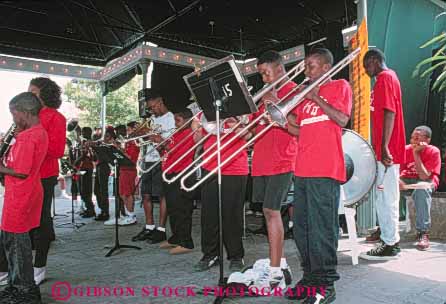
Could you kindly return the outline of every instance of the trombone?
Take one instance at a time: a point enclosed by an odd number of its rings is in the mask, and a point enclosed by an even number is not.
[[[253,97],[253,101],[256,103],[267,93],[278,84],[288,77],[290,78],[276,90],[281,89],[293,79],[300,75],[304,70],[305,65],[304,61],[301,61],[278,79],[272,83],[264,87],[258,92]],[[162,175],[164,180],[169,184],[174,182],[183,175],[191,168],[202,158],[216,147],[218,143],[214,143],[207,151],[204,151],[202,155],[196,159],[188,166],[181,172],[176,175],[171,177],[170,180],[167,176],[167,173],[177,164],[189,154],[187,152],[180,157],[165,170]],[[235,130],[244,122],[241,118],[237,123],[228,130],[221,138],[222,141],[225,138]],[[212,133],[208,132],[201,140],[194,145],[191,149],[194,149],[200,145],[210,137]],[[237,137],[232,137],[222,148],[233,142]],[[213,153],[211,157],[209,157],[198,166],[200,166],[214,156],[217,153]],[[260,116],[260,118],[256,119],[255,122],[259,121],[264,116]],[[285,97],[289,96],[293,92],[289,92]],[[196,170],[192,170],[188,177]],[[243,132],[248,129],[249,128],[244,128]],[[192,191],[193,189],[189,190]]]
[[[159,127],[155,126],[156,127],[151,127],[155,125],[154,124],[152,119],[148,120],[146,120],[141,124],[125,138],[121,139],[121,143],[126,143],[134,140],[136,144],[138,147],[146,144],[151,141],[147,141],[140,143],[139,141],[148,136],[160,134],[160,132]]]
[[[183,126],[179,127],[166,138],[161,142],[155,146],[151,147],[151,150],[147,151],[146,154],[155,150],[159,147],[161,147],[171,141],[173,135],[184,129],[190,125],[190,123],[203,111],[200,111],[186,121]],[[143,169],[139,163],[137,164],[138,170],[144,174],[149,172],[155,168],[158,164],[164,160],[167,155],[160,156],[160,157],[161,158],[150,167],[146,169]],[[167,150],[166,155],[170,153],[176,149],[183,143],[188,139],[194,135],[197,130],[196,130],[190,134],[183,139],[168,151]],[[143,143],[138,144],[141,146],[144,146],[149,144],[152,142],[147,141]]]
[[[266,111],[241,130],[232,138],[220,147],[220,150],[222,150],[234,141],[238,136],[251,128],[261,119],[270,115],[272,122],[228,157],[228,158],[221,162],[220,167],[222,167],[234,158],[239,153],[267,131],[277,124],[283,128],[287,122],[287,115],[295,108],[304,101],[307,94],[317,86],[320,86],[336,74],[352,61],[360,52],[360,48],[358,47],[318,79],[306,87],[300,92],[291,98],[287,100],[286,99],[290,94],[297,90],[301,86],[298,86],[291,91],[285,96],[280,99],[278,103],[271,103],[266,106]],[[190,176],[195,173],[195,170],[191,170],[187,172],[190,166],[181,173],[188,172],[181,180],[181,187],[186,191],[192,191],[213,175],[219,168],[215,168],[193,185],[189,186],[186,185],[186,179]],[[197,166],[200,167],[214,157],[220,151],[215,151]]]

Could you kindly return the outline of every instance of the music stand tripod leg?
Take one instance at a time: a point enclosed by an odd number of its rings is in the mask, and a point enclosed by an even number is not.
[[[110,257],[116,250],[123,248],[128,249],[132,249],[141,250],[141,248],[136,246],[128,245],[121,245],[119,241],[119,229],[118,220],[120,212],[119,199],[119,188],[118,184],[119,178],[119,165],[117,160],[115,158],[114,163],[114,168],[115,172],[114,176],[115,198],[115,243],[114,247],[110,249],[108,253],[104,256],[106,257]]]
[[[74,198],[73,191],[72,191],[71,191],[72,195],[71,202],[71,222],[59,224],[55,226],[58,228],[70,228],[68,227],[63,227],[66,226],[71,226],[71,228],[76,229],[78,229],[85,225],[85,223],[76,223],[74,217]],[[74,190],[73,189],[73,185],[72,186],[71,190]]]
[[[68,215],[64,214],[57,214],[56,211],[55,207],[56,201],[55,196],[55,192],[53,191],[52,203],[53,219],[57,217],[68,217]]]

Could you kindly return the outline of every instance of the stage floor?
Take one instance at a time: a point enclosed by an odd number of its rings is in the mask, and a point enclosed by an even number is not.
[[[139,245],[143,250],[124,249],[108,258],[103,257],[109,251],[103,247],[114,244],[114,227],[104,225],[91,219],[81,220],[76,214],[76,221],[87,224],[78,230],[67,228],[56,228],[57,239],[51,247],[47,271],[47,280],[42,283],[41,288],[44,303],[213,303],[213,294],[184,297],[168,296],[170,288],[193,286],[216,286],[219,274],[217,266],[203,273],[193,273],[192,266],[201,258],[200,243],[199,209],[194,211],[193,235],[196,248],[193,252],[185,255],[170,256],[166,250],[159,249],[157,245],[153,245],[143,242],[133,243],[130,239],[141,230],[144,217],[142,209],[138,201],[136,211],[138,219],[138,225],[119,227],[120,244]],[[352,266],[350,253],[346,251],[338,252],[340,279],[336,284],[337,296],[336,303],[349,304],[393,303],[397,304],[408,303],[444,304],[446,300],[446,244],[442,242],[433,242],[430,251],[422,252],[415,249],[412,242],[402,243],[402,259],[386,262],[368,262],[361,259],[359,265]],[[268,257],[267,237],[248,234],[244,242],[246,254],[244,263],[252,264],[255,260]],[[301,273],[294,241],[287,239],[285,248],[287,260],[293,270],[293,285],[300,277]],[[227,299],[224,303],[287,303],[286,299],[279,296]],[[56,199],[56,214],[64,214],[71,209],[70,200]],[[72,218],[56,216],[55,225],[68,222]],[[258,223],[260,220],[248,215],[247,223]],[[361,240],[361,247],[366,250],[372,247]],[[345,248],[347,239],[340,240],[340,248]],[[155,288],[159,288],[158,296],[152,295]],[[164,291],[166,296],[162,296],[162,287]]]

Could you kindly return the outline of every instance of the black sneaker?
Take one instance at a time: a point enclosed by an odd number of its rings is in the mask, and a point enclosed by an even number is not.
[[[400,254],[400,249],[398,243],[392,246],[385,244],[382,240],[381,243],[375,248],[365,253],[360,253],[360,257],[367,260],[394,260],[399,258]]]
[[[95,211],[88,211],[84,212],[81,216],[83,218],[91,218],[96,216]]]
[[[8,286],[4,290],[0,292],[0,303],[3,304],[41,304],[41,298],[40,291],[37,287],[36,289],[30,292],[26,292],[21,291],[14,287]]]
[[[233,272],[237,272],[241,271],[244,267],[245,266],[244,261],[242,258],[237,258],[235,259],[231,259],[230,261],[229,270]]]
[[[139,232],[136,236],[132,237],[132,240],[133,242],[140,241],[150,240],[154,231],[155,230],[151,230],[147,229],[144,227],[141,232]]]
[[[109,220],[109,214],[103,213],[101,213],[97,216],[96,216],[94,220],[97,221],[105,221]]]
[[[156,229],[152,232],[151,237],[151,238],[148,242],[152,244],[155,244],[160,243],[166,240],[167,239],[166,234],[166,232],[161,231],[157,229]]]
[[[285,297],[290,300],[303,300],[307,298],[307,290],[308,286],[305,284],[303,280],[301,280],[294,286],[296,287],[288,288],[285,294]]]
[[[336,298],[336,293],[334,287],[326,287],[323,293],[322,292],[318,292],[314,295],[312,295],[312,294],[307,297],[303,303],[304,304],[326,304],[334,302]]]
[[[37,288],[32,291],[26,292],[20,292],[16,302],[14,303],[17,304],[41,304],[41,296],[39,288]]]
[[[6,288],[1,291],[0,292],[0,303],[14,303],[14,301],[17,301],[19,293],[19,290],[16,288],[11,286],[7,286]]]
[[[294,239],[293,230],[293,228],[289,228],[284,235],[284,238],[285,240],[290,239]]]
[[[196,272],[200,272],[205,271],[209,269],[214,266],[216,266],[220,263],[219,262],[218,256],[211,256],[213,257],[207,256],[203,256],[203,257],[195,266],[194,264],[194,269]]]

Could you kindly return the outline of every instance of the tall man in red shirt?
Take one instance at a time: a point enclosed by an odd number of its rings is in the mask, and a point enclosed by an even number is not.
[[[405,134],[400,83],[396,74],[393,70],[387,68],[384,55],[379,49],[370,49],[363,58],[363,65],[369,77],[377,77],[371,96],[372,142],[378,162],[378,173],[376,195],[376,204],[377,214],[380,230],[377,234],[380,244],[375,248],[359,256],[365,259],[374,260],[386,260],[398,258],[400,250],[399,245],[400,238],[398,229],[399,217],[399,202],[400,198],[399,187],[399,166],[405,162]]]
[[[31,235],[35,240],[35,246],[36,252],[34,265],[35,269],[35,279],[37,284],[44,280],[46,272],[46,265],[50,242],[54,234],[53,222],[51,215],[51,206],[54,195],[54,188],[57,183],[57,178],[59,175],[59,158],[63,157],[65,148],[66,138],[66,118],[57,110],[62,103],[61,96],[61,89],[56,83],[48,78],[40,77],[31,80],[28,91],[34,93],[39,99],[43,107],[39,114],[40,123],[48,134],[48,151],[42,164],[40,173],[42,181],[43,191],[43,203],[42,214],[40,220],[40,226],[31,231]]]
[[[417,249],[421,250],[425,250],[429,248],[429,232],[431,225],[431,219],[430,212],[432,200],[432,193],[438,188],[439,182],[439,178],[441,167],[441,154],[438,148],[429,144],[432,136],[432,130],[426,126],[417,126],[411,134],[410,144],[406,146],[405,152],[406,158],[405,162],[401,164],[400,173],[400,189],[408,189],[408,184],[419,184],[423,183],[425,187],[413,190],[412,197],[414,201],[416,210],[416,227],[418,234],[418,238]]]
[[[350,117],[352,102],[352,92],[348,81],[342,80],[329,80],[307,94],[306,98],[293,112],[296,118],[295,122],[289,115],[288,131],[298,136],[298,148],[295,168],[294,197],[294,238],[300,254],[303,271],[303,278],[297,284],[289,298],[301,300],[305,299],[304,303],[308,304],[319,303],[324,304],[333,302],[336,297],[334,282],[340,278],[337,272],[337,253],[339,226],[338,217],[338,209],[340,197],[340,184],[346,180],[346,175],[342,145],[342,129],[347,123]],[[305,74],[312,83],[329,71],[333,63],[333,57],[330,50],[318,48],[309,52],[305,59]],[[310,287],[316,288],[317,294],[302,292]]]
[[[170,184],[163,182],[164,192],[166,196],[167,211],[172,232],[172,236],[167,240],[160,244],[160,248],[166,249],[170,249],[169,254],[181,254],[191,252],[194,247],[192,236],[192,224],[193,202],[192,194],[181,189],[179,178],[173,183]],[[191,124],[184,125],[193,116],[189,108],[174,114],[176,128],[183,128],[174,134],[165,149],[164,159],[162,163],[162,171],[170,178],[184,170],[189,165],[194,161],[195,150],[191,148],[195,145],[192,134]],[[187,156],[170,169],[174,162],[187,153]]]
[[[0,277],[8,276],[8,287],[0,293],[1,303],[6,300],[10,303],[41,303],[39,287],[35,284],[32,257],[32,249],[29,231],[39,226],[42,207],[43,191],[40,179],[40,168],[47,152],[48,146],[48,138],[47,133],[40,123],[38,114],[42,106],[39,100],[34,94],[26,92],[18,95],[11,100],[9,105],[14,122],[21,131],[16,135],[16,141],[12,146],[6,160],[0,160],[0,174],[5,175],[5,193],[0,232]]]
[[[263,202],[263,211],[266,220],[270,250],[270,264],[261,278],[255,285],[274,288],[278,286],[282,288],[286,286],[281,268],[287,268],[285,257],[282,259],[284,234],[283,225],[280,211],[282,202],[285,201],[292,180],[296,157],[297,145],[296,137],[281,127],[273,127],[255,141],[252,160],[253,194],[253,202]],[[280,53],[273,51],[268,51],[258,58],[257,69],[265,84],[270,84],[284,75],[286,71]],[[289,82],[274,94],[279,100],[297,85],[293,82]],[[255,129],[256,134],[265,128],[265,122],[261,121]],[[254,118],[264,113],[266,105],[262,104],[258,112],[254,114]],[[281,86],[290,79],[285,78],[277,87]],[[269,98],[267,94],[262,100],[266,103]]]

